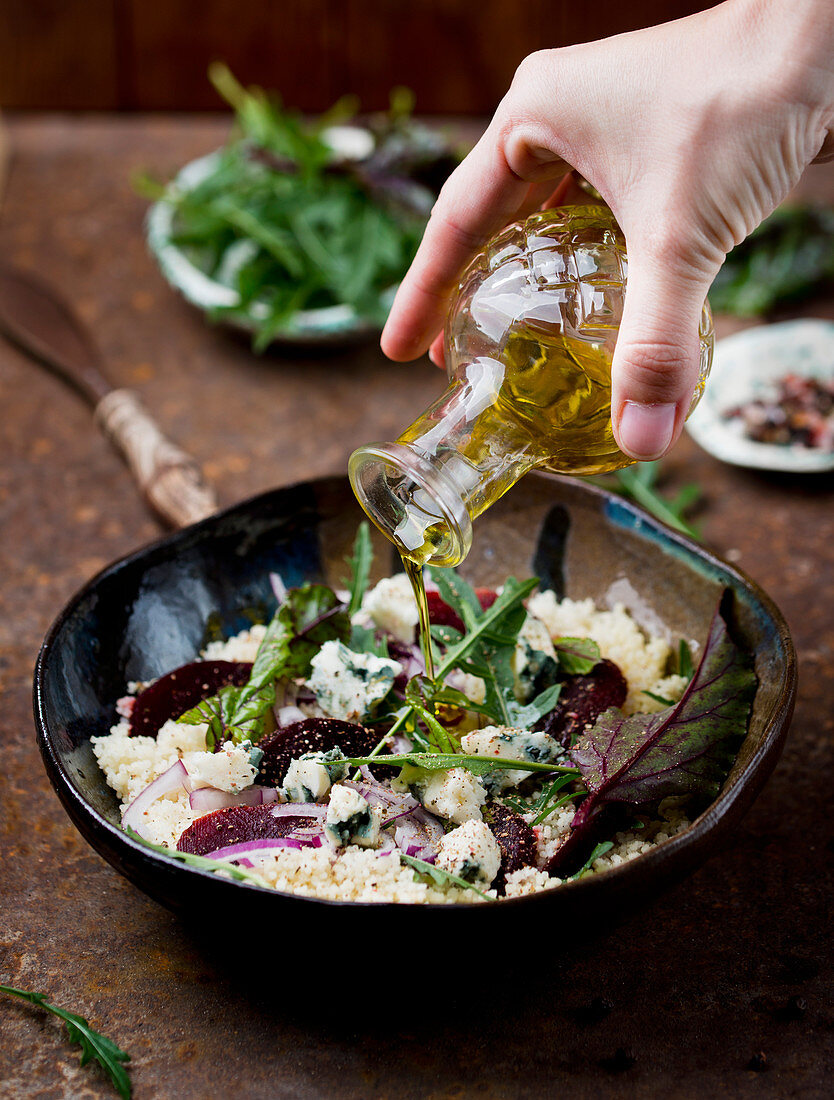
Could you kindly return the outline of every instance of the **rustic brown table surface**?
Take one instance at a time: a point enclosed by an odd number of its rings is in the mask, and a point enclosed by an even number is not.
[[[2,890],[0,981],[40,991],[86,1016],[133,1055],[132,1077],[137,1098],[575,1096],[576,1097],[830,1097],[834,1091],[834,997],[830,912],[834,894],[834,632],[831,601],[834,530],[832,477],[795,479],[725,468],[684,439],[667,463],[669,485],[698,479],[707,493],[701,520],[706,541],[759,581],[784,610],[794,634],[802,668],[799,701],[784,757],[729,851],[618,927],[572,945],[539,928],[503,963],[468,957],[462,945],[443,945],[457,961],[449,982],[440,963],[400,961],[396,929],[366,964],[334,933],[333,980],[308,991],[281,981],[281,953],[304,946],[303,930],[216,928],[214,939],[239,943],[237,952],[220,951],[124,880],[88,847],[69,822],[46,779],[36,747],[30,700],[32,667],[40,640],[67,598],[100,567],[160,534],[119,459],[93,427],[88,409],[55,379],[0,343],[0,602],[0,675]],[[245,343],[212,328],[168,289],[145,250],[141,228],[145,204],[132,190],[131,175],[146,168],[163,175],[221,141],[226,123],[207,118],[88,118],[48,116],[11,122],[13,157],[0,226],[0,255],[53,279],[96,331],[115,383],[138,388],[168,433],[197,457],[225,505],[279,484],[344,471],[349,451],[366,439],[392,438],[441,386],[431,365],[391,366],[373,344],[338,354],[252,356]],[[82,1069],[54,1019],[25,1004],[4,1000],[0,1007],[0,1097],[107,1097],[115,1094],[96,1066]],[[809,170],[801,193],[834,201],[834,165]],[[467,974],[494,965],[507,979],[499,996],[475,995]],[[339,988],[352,991],[353,1012],[331,1010]],[[807,313],[834,318],[834,298],[810,304]],[[414,984],[438,991],[415,1013]]]

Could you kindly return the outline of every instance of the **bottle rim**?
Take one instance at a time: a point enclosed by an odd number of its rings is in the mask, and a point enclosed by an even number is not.
[[[396,547],[404,557],[426,564],[441,566],[456,566],[467,556],[472,542],[472,522],[456,488],[422,453],[406,444],[396,443],[369,443],[355,450],[350,457],[348,467],[349,479],[356,498],[371,521]],[[432,506],[432,512],[444,529],[439,541],[433,540],[430,553],[419,552],[423,548],[407,544],[398,533],[403,523],[408,521],[408,506],[418,491],[425,493]]]

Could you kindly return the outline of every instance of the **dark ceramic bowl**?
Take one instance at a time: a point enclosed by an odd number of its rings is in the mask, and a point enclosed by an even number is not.
[[[732,589],[733,634],[754,654],[759,684],[748,734],[719,797],[683,832],[633,861],[537,895],[474,906],[405,906],[318,901],[233,882],[153,853],[121,832],[118,802],[99,769],[89,739],[106,732],[114,720],[114,706],[129,680],[148,680],[194,658],[205,642],[208,622],[228,636],[249,625],[253,609],[268,614],[274,603],[268,573],[278,571],[288,586],[319,578],[338,586],[361,513],[345,479],[321,480],[267,493],[138,551],[100,573],[71,601],[50,630],[37,661],[34,701],[39,742],[49,777],[75,825],[94,848],[142,890],[177,911],[194,914],[234,914],[237,926],[260,927],[253,921],[265,919],[331,926],[334,921],[358,919],[366,935],[413,922],[424,940],[427,923],[450,922],[469,932],[486,932],[518,917],[547,920],[549,927],[614,912],[692,871],[728,838],[775,766],[795,703],[795,655],[786,624],[772,601],[743,574],[621,499],[565,478],[530,476],[478,521],[473,550],[461,571],[482,585],[498,585],[509,575],[539,575],[544,586],[575,598],[592,596],[600,605],[618,600],[650,631],[703,641],[722,589]],[[376,579],[400,565],[382,535],[375,537]]]

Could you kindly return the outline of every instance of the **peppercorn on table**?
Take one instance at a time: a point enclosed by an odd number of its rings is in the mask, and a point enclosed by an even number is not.
[[[298,929],[215,928],[186,926],[130,885],[84,844],[48,785],[37,750],[31,713],[31,667],[47,626],[72,593],[100,567],[160,534],[123,465],[74,394],[7,344],[0,343],[4,457],[0,472],[0,721],[5,749],[0,788],[4,840],[0,982],[40,992],[86,1019],[130,1053],[134,1094],[140,1098],[471,1096],[675,1097],[828,1095],[834,1047],[834,970],[830,950],[830,913],[834,897],[834,842],[830,821],[830,778],[834,765],[834,641],[830,597],[834,550],[834,478],[761,474],[721,465],[685,438],[663,466],[670,488],[698,480],[706,497],[699,519],[706,541],[749,573],[775,598],[791,624],[801,663],[800,695],[785,754],[730,850],[625,922],[563,943],[541,936],[473,956],[464,944],[432,944],[424,959],[392,929],[387,944],[330,943],[331,975],[311,988],[282,980],[283,958],[321,950]],[[95,332],[114,384],[136,388],[167,434],[193,455],[225,505],[279,484],[345,471],[349,452],[366,440],[392,438],[442,390],[442,376],[425,361],[409,367],[387,364],[376,346],[253,356],[245,340],[209,325],[168,288],[145,250],[142,227],[146,203],[133,192],[131,176],[145,169],[164,176],[223,142],[228,123],[218,118],[38,116],[10,121],[12,163],[0,223],[3,257],[54,282]],[[2,1096],[110,1097],[113,1088],[96,1066],[79,1067],[77,1050],[38,1008],[3,998],[0,1068]],[[834,164],[810,169],[799,194],[834,203]],[[834,319],[834,291],[797,312]],[[740,326],[717,317],[718,338]]]

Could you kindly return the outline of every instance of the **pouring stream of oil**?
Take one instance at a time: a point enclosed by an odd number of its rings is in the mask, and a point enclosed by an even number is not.
[[[434,681],[435,673],[431,642],[429,611],[423,576],[423,564],[401,555],[404,570],[410,581],[417,605],[419,616],[419,631],[420,643],[426,667],[426,675],[430,681]]]

